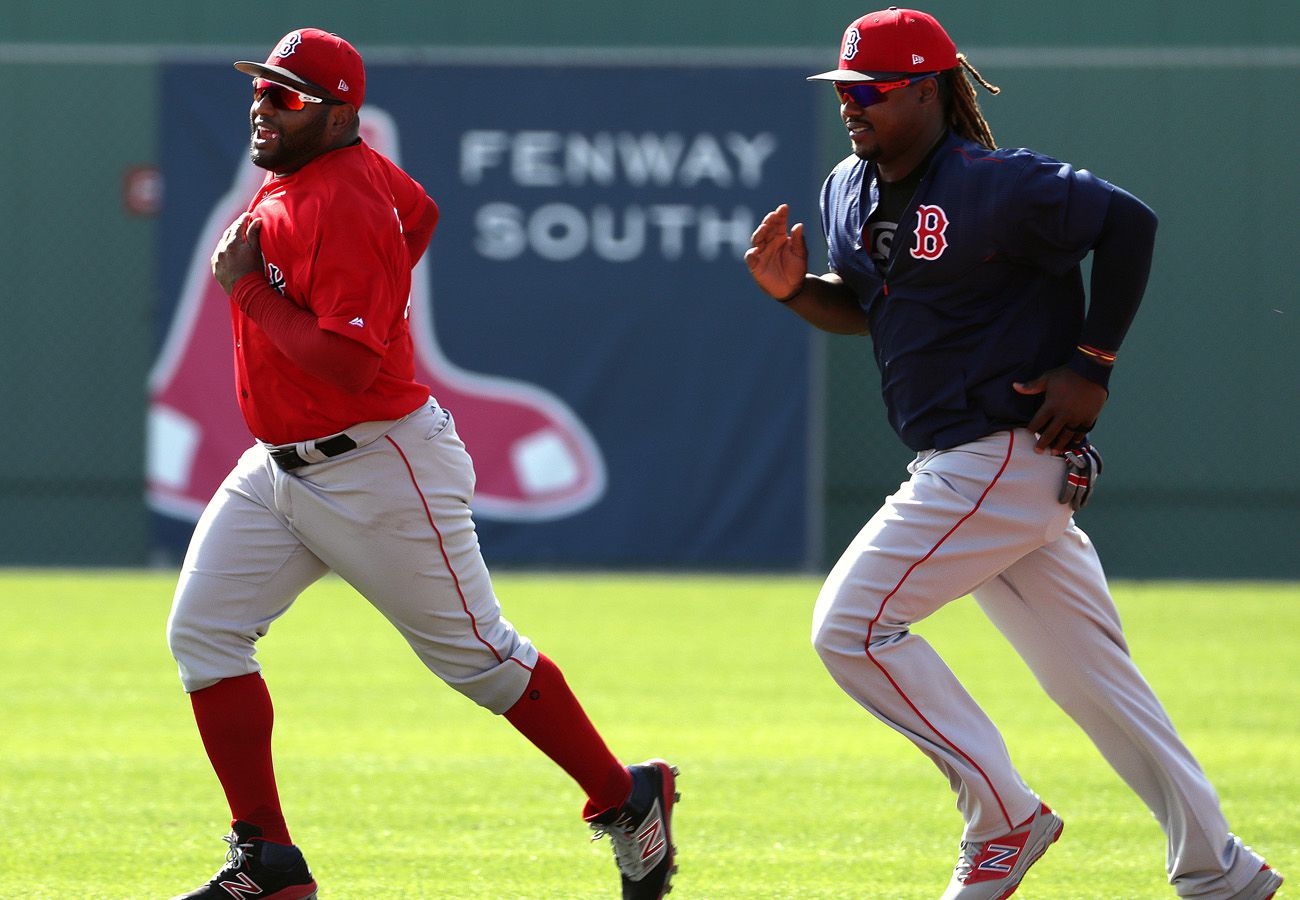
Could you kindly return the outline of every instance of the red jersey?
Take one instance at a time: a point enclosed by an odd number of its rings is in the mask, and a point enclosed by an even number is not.
[[[429,388],[415,381],[414,354],[409,328],[410,273],[427,246],[437,220],[437,207],[420,185],[388,159],[363,143],[324,153],[295,172],[281,176],[269,174],[247,210],[261,220],[260,241],[266,278],[283,296],[318,317],[320,327],[359,342],[382,356],[377,377],[363,392],[352,394],[305,371],[278,350],[258,325],[231,303],[238,402],[251,432],[257,439],[277,445],[335,434],[359,422],[400,418],[420,406],[429,396]]]

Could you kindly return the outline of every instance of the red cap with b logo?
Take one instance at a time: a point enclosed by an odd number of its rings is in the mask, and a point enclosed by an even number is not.
[[[905,75],[940,71],[958,66],[956,45],[933,16],[916,10],[892,7],[886,10],[868,13],[848,26],[841,41],[838,69],[812,76],[807,80],[824,80],[845,82],[893,80]]]
[[[240,71],[315,97],[342,101],[359,109],[364,101],[365,87],[365,71],[360,55],[350,43],[338,36],[316,28],[306,28],[293,31],[284,36],[264,62],[238,61],[233,66]]]

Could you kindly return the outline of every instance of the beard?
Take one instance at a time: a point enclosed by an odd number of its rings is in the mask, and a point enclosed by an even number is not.
[[[855,142],[851,142],[851,152],[858,158],[868,162],[874,162],[881,156],[882,150],[880,143],[860,144]]]
[[[254,165],[271,171],[277,174],[286,174],[297,170],[323,152],[325,148],[323,140],[327,125],[326,110],[321,110],[318,114],[290,132],[281,129],[271,147],[257,147],[252,142],[257,130],[250,117],[250,159]]]

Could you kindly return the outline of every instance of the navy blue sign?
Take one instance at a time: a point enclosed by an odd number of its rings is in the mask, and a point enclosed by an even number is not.
[[[796,219],[815,223],[815,98],[798,72],[781,69],[570,66],[500,68],[371,65],[362,117],[364,138],[411,173],[440,205],[442,220],[413,282],[412,317],[421,377],[454,416],[479,473],[475,516],[490,565],[793,567],[808,555],[810,338],[808,328],[755,289],[741,259],[760,217],[780,201],[792,202]],[[162,154],[166,194],[159,239],[163,318],[160,354],[151,379],[149,494],[154,509],[172,523],[191,523],[249,438],[235,405],[231,386],[228,312],[205,266],[219,233],[245,206],[262,174],[246,161],[248,80],[224,66],[178,65],[163,67]]]

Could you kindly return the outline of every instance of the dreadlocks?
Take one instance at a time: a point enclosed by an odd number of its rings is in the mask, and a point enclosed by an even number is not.
[[[964,138],[979,144],[991,150],[997,147],[990,128],[981,111],[970,76],[992,94],[999,94],[1000,88],[987,82],[961,52],[957,56],[960,67],[947,70],[944,74],[947,87],[947,105],[946,114],[948,127]]]

